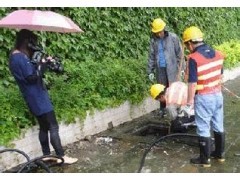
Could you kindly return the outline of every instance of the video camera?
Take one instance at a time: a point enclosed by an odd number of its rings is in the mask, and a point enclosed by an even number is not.
[[[34,44],[29,43],[28,46],[33,52],[32,58],[31,59],[31,63],[38,65],[41,65],[42,63],[42,59],[44,59],[48,62],[45,63],[47,63],[47,67],[49,70],[58,74],[63,73],[64,69],[60,59],[58,57],[54,57],[50,60],[47,60],[48,55],[45,53],[41,47],[33,45]]]

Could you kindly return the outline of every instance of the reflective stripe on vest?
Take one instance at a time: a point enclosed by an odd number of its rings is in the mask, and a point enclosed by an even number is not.
[[[181,82],[175,82],[170,85],[170,86],[167,90],[166,96],[166,101],[167,105],[172,104],[183,105],[187,103],[187,85],[185,83]]]
[[[222,65],[223,63],[223,59],[218,59],[220,60],[217,60],[213,62],[208,63],[204,65],[198,67],[198,72],[199,72],[210,69],[211,68],[215,67],[219,65]]]
[[[214,87],[220,84],[220,80],[216,80],[216,81],[208,83],[209,84],[203,85],[199,85],[198,83],[197,87],[197,90],[203,90],[205,88],[209,88]]]
[[[221,90],[221,85],[220,87],[221,79],[221,72],[223,65],[223,57],[219,52],[215,51],[215,57],[210,59],[205,58],[204,56],[197,52],[194,53],[188,56],[192,59],[197,63],[197,70],[198,76],[197,89],[198,93],[209,93],[219,91]]]

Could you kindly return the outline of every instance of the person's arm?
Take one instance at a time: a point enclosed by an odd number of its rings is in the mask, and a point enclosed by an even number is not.
[[[41,59],[41,61],[34,67],[33,74],[28,75],[26,78],[26,80],[31,84],[36,83],[40,80],[38,79],[44,78],[44,74],[48,68],[49,63],[54,59],[50,56],[49,56],[46,58]]]
[[[188,95],[187,104],[189,105],[193,105],[194,101],[194,97],[196,92],[197,83],[189,83],[188,86]]]
[[[182,71],[183,70],[185,65],[183,64],[185,63],[183,57],[184,59],[183,54],[183,48],[180,40],[177,35],[173,37],[174,49],[177,60],[178,66],[179,69],[180,67]]]
[[[190,58],[188,62],[189,62],[188,67],[189,71],[188,80],[188,97],[187,104],[193,105],[194,101],[194,99],[196,91],[198,77],[197,74],[197,65],[196,61]]]
[[[169,115],[169,117],[171,120],[175,120],[177,118],[178,114],[177,106],[172,104],[172,105],[167,106],[166,108]]]
[[[147,72],[148,75],[152,73],[154,73],[155,68],[155,64],[154,55],[155,54],[154,49],[154,38],[151,38],[150,42],[149,51],[148,61]]]
[[[30,84],[38,83],[39,79],[43,77],[42,76],[44,72],[46,69],[46,63],[40,66],[42,67],[38,70],[36,66],[38,65],[33,65],[30,61],[26,56],[21,56],[21,58],[19,60],[21,71],[26,81]],[[39,65],[38,68],[40,67]]]
[[[187,114],[189,118],[193,115],[194,99],[196,92],[197,82],[198,78],[197,73],[197,65],[196,61],[190,58],[188,61],[189,72],[188,79],[188,87],[187,104],[183,106],[182,105],[181,112],[184,112],[182,113]]]
[[[180,80],[181,78],[182,75],[183,77],[184,70],[186,65],[183,54],[183,49],[182,44],[180,40],[177,35],[174,34],[173,38],[174,50],[175,56],[177,63],[177,80]]]

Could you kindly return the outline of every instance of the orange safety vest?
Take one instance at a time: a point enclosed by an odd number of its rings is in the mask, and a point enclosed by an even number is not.
[[[221,91],[221,75],[222,75],[221,71],[223,67],[224,56],[219,52],[217,51],[215,51],[215,57],[208,59],[206,58],[198,52],[196,52],[192,54],[189,55],[189,58],[194,59],[197,64],[197,74],[198,78],[197,85],[197,89],[196,89],[198,94],[208,94]]]
[[[177,82],[171,83],[171,85],[167,88],[165,96],[166,98],[166,105],[186,105],[187,101],[188,89],[187,85],[184,83],[179,81]]]

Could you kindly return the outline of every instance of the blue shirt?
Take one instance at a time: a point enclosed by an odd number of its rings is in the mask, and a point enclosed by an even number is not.
[[[164,50],[163,39],[160,39],[159,48],[159,66],[162,67],[166,67],[166,61],[164,53]]]
[[[193,53],[197,51],[198,52],[204,56],[205,58],[209,58],[210,59],[214,57],[215,57],[215,50],[208,46],[209,45],[204,44],[199,46],[194,50],[194,52]],[[196,83],[198,79],[197,72],[197,66],[196,61],[190,58],[189,61],[189,77],[188,82],[192,83]]]
[[[25,54],[21,53],[15,53],[10,56],[9,66],[10,70],[16,81],[18,85],[23,97],[27,104],[30,110],[35,116],[39,116],[43,114],[48,112],[53,111],[53,106],[50,100],[47,90],[44,88],[40,78],[38,79],[40,80],[35,83],[29,83],[26,79],[28,76],[33,75],[37,73],[36,68],[30,61],[30,60]]]

